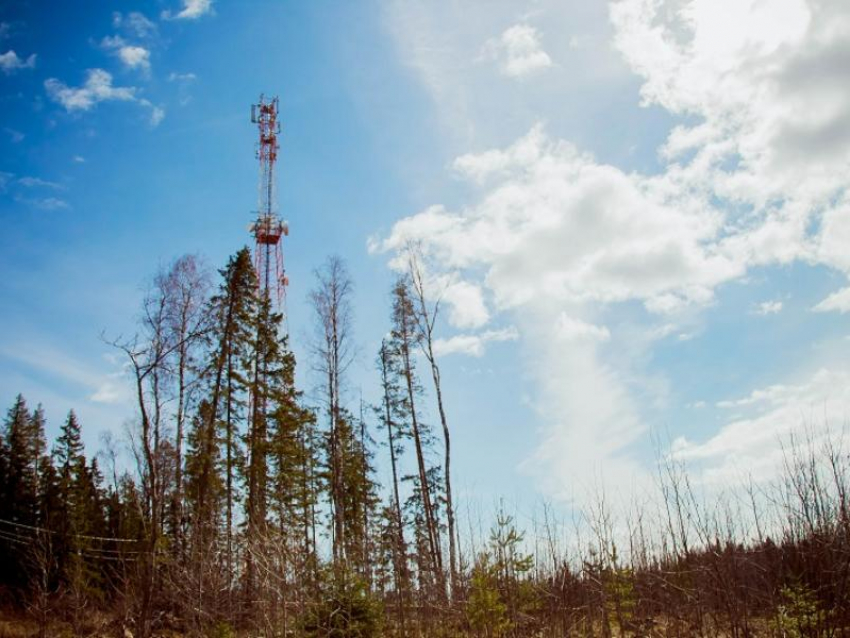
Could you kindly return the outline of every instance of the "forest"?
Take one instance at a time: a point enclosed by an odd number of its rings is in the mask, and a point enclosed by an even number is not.
[[[385,339],[371,356],[380,393],[372,405],[352,402],[348,376],[356,352],[352,313],[354,285],[341,258],[330,257],[317,269],[309,299],[315,324],[306,365],[320,381],[316,392],[297,387],[295,360],[281,314],[270,295],[261,293],[250,251],[242,248],[214,275],[193,255],[180,257],[153,277],[139,311],[135,335],[103,338],[122,356],[133,390],[134,419],[103,439],[100,452],[85,454],[81,433],[84,425],[71,410],[54,442],[46,441],[44,408],[12,396],[0,434],[0,636],[232,637],[523,636],[817,637],[850,635],[850,460],[840,436],[815,431],[784,443],[784,476],[769,485],[743,485],[737,493],[704,500],[682,464],[659,457],[656,505],[618,513],[603,496],[567,525],[546,505],[530,524],[522,524],[504,503],[482,521],[471,521],[452,495],[451,417],[444,402],[434,334],[439,328],[440,298],[428,281],[425,259],[416,246],[407,246],[405,265],[387,296]]]

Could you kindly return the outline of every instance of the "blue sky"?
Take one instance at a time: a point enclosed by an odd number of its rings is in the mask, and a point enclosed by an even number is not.
[[[658,452],[689,462],[705,487],[728,487],[749,473],[766,480],[776,473],[780,440],[809,423],[843,425],[850,393],[846,240],[850,242],[850,94],[850,14],[839,0],[618,0],[614,2],[501,1],[227,2],[220,0],[163,0],[158,2],[18,3],[0,9],[0,220],[0,394],[9,405],[17,392],[46,406],[53,434],[68,408],[79,411],[90,451],[104,429],[120,433],[131,411],[120,361],[99,336],[130,333],[145,283],[158,267],[184,253],[199,253],[215,268],[249,240],[246,227],[256,206],[257,169],[249,107],[261,92],[280,95],[283,127],[278,188],[281,212],[293,229],[285,247],[291,329],[304,387],[310,386],[306,340],[311,328],[306,298],[314,270],[331,252],[345,257],[355,283],[356,338],[361,355],[352,373],[350,399],[376,400],[373,357],[388,322],[388,294],[398,250],[408,238],[422,241],[433,286],[445,299],[439,345],[455,454],[455,476],[464,493],[490,503],[501,495],[521,504],[547,499],[569,508],[598,486],[626,498],[650,484]]]

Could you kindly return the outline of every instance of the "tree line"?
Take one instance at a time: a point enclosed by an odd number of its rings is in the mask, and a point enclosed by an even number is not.
[[[706,503],[697,497],[684,469],[667,459],[659,476],[660,506],[652,517],[644,507],[620,521],[601,501],[568,540],[548,508],[524,531],[504,506],[493,515],[489,531],[463,533],[452,494],[450,430],[434,343],[441,302],[419,250],[411,244],[404,253],[405,268],[388,293],[388,329],[373,362],[381,396],[352,410],[347,379],[355,354],[352,307],[353,285],[343,261],[332,256],[317,271],[309,300],[315,317],[309,364],[319,384],[309,401],[296,384],[296,361],[271,298],[260,288],[248,248],[233,255],[214,281],[195,256],[183,256],[155,276],[141,306],[136,334],[108,340],[123,355],[132,384],[135,416],[125,431],[132,467],[119,463],[115,438],[106,437],[102,453],[86,458],[78,417],[70,411],[51,447],[46,442],[44,410],[16,397],[0,434],[0,604],[35,635],[232,636],[534,636],[840,636],[850,629],[850,516],[846,449],[833,441],[788,449],[784,480],[752,496],[749,514],[734,500]],[[377,481],[377,466],[388,468],[388,485]],[[425,415],[437,415],[436,428]]]

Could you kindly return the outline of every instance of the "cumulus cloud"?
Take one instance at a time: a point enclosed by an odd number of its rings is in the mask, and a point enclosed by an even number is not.
[[[486,306],[480,286],[474,284],[467,281],[455,281],[447,286],[442,295],[442,300],[449,305],[449,323],[456,328],[478,328],[489,322],[490,314]]]
[[[459,156],[452,165],[457,175],[477,186],[473,200],[461,206],[434,205],[398,221],[385,237],[372,241],[372,250],[394,252],[411,240],[418,241],[451,278],[478,286],[489,303],[488,320],[509,312],[538,391],[534,401],[544,423],[543,441],[531,464],[549,475],[556,493],[584,470],[632,476],[641,472],[628,447],[647,427],[633,361],[615,351],[630,346],[606,317],[619,304],[639,304],[646,312],[631,335],[651,344],[660,317],[666,333],[690,337],[694,332],[679,332],[683,317],[715,302],[715,291],[724,283],[740,280],[757,267],[800,262],[825,265],[850,275],[850,204],[846,195],[850,170],[850,94],[841,89],[850,82],[850,18],[842,0],[619,0],[609,5],[615,47],[641,80],[640,99],[679,119],[659,149],[660,168],[653,174],[629,171],[596,159],[569,141],[552,137],[540,123],[510,144]],[[508,31],[485,46],[486,55],[500,62],[506,75],[521,76],[522,63],[508,73],[509,41],[540,42],[536,31]],[[823,300],[814,310],[850,311],[850,287]],[[437,97],[447,93],[433,65],[417,66]],[[780,387],[791,399],[776,399],[791,415],[796,386]],[[767,301],[754,309],[764,314],[780,312],[782,301]]]
[[[161,17],[165,20],[176,20],[181,19],[192,20],[200,18],[204,15],[212,13],[212,0],[182,0],[183,8],[175,14],[168,10],[162,12]]]
[[[505,328],[506,329],[484,331],[477,334],[468,334],[458,335],[448,338],[439,338],[434,341],[434,350],[437,357],[451,354],[463,354],[475,357],[480,357],[484,354],[486,345],[493,342],[515,341],[519,335],[515,327]]]
[[[717,241],[723,218],[690,194],[669,193],[663,181],[626,174],[615,167],[598,163],[566,142],[550,139],[539,125],[507,149],[460,157],[454,165],[478,181],[494,179],[493,185],[478,204],[456,213],[437,206],[398,222],[388,236],[376,245],[381,250],[398,250],[409,240],[420,241],[449,269],[486,268],[486,283],[500,308],[512,308],[543,298],[567,302],[588,301],[610,302],[640,300],[652,311],[671,312],[682,305],[708,303],[717,284],[741,275],[745,266],[738,257],[720,249]]]
[[[102,40],[101,45],[104,48],[112,51],[127,69],[138,69],[146,72],[150,70],[150,51],[142,46],[128,44],[119,36],[107,36]]]
[[[491,39],[486,43],[482,52],[483,57],[498,61],[502,73],[507,76],[517,78],[541,71],[552,66],[552,61],[549,55],[543,50],[537,29],[527,24],[516,24],[507,29],[497,38]]]
[[[51,99],[64,107],[68,112],[89,111],[101,102],[114,101],[135,102],[146,108],[150,109],[150,125],[156,127],[161,121],[165,114],[164,110],[145,99],[137,97],[137,87],[119,87],[113,86],[113,79],[111,74],[102,69],[89,69],[87,74],[85,83],[80,87],[70,87],[57,79],[53,78],[46,80],[44,84],[48,95]]]
[[[61,105],[69,112],[78,111],[88,111],[99,103],[106,101],[132,101],[136,99],[136,87],[113,87],[111,74],[102,69],[89,69],[87,73],[86,82],[79,88],[70,87],[57,79],[51,78],[45,81],[45,87],[50,98]]]
[[[4,73],[8,75],[20,69],[30,69],[35,67],[37,54],[31,54],[25,59],[20,58],[14,50],[10,50],[0,55],[0,68]]]

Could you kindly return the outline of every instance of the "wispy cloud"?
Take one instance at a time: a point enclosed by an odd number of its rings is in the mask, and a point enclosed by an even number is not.
[[[196,80],[197,78],[196,74],[190,72],[186,73],[181,73],[171,72],[167,78],[169,82],[188,82]]]
[[[107,371],[97,370],[88,364],[80,361],[62,350],[41,344],[31,342],[14,346],[7,344],[0,345],[0,356],[15,361],[32,369],[58,378],[65,382],[85,388],[88,393],[88,400],[97,403],[116,404],[126,400],[128,396],[126,384],[122,380],[124,376],[123,368]]]
[[[0,55],[0,68],[4,73],[8,75],[18,70],[25,69],[31,69],[35,67],[36,63],[36,54],[31,54],[25,59],[20,58],[14,50],[10,50]]]
[[[715,434],[702,442],[695,442],[681,436],[673,442],[671,451],[674,458],[701,464],[699,475],[705,483],[723,487],[737,484],[747,473],[757,480],[764,480],[776,477],[781,470],[783,453],[782,446],[791,436],[805,433],[811,429],[822,430],[828,427],[838,427],[846,420],[847,410],[850,405],[850,374],[847,370],[833,369],[820,369],[809,378],[795,384],[779,384],[754,391],[744,398],[719,402],[718,407],[740,409],[745,413],[728,422]]]
[[[150,37],[156,34],[157,30],[157,26],[143,14],[139,12],[130,12],[126,14],[119,12],[113,12],[113,25],[116,29],[120,28],[137,37],[142,38]]]
[[[769,300],[757,304],[753,311],[755,315],[765,316],[773,314],[777,314],[783,309],[783,302],[780,300]]]
[[[516,24],[505,31],[497,38],[492,39],[485,43],[482,53],[482,57],[499,61],[501,72],[505,75],[516,78],[528,75],[552,67],[552,61],[549,55],[543,50],[539,32],[533,27],[527,24]]]
[[[19,143],[25,139],[25,134],[21,132],[11,128],[6,127],[4,130],[9,136],[11,141],[16,144]]]
[[[48,211],[69,210],[71,207],[68,202],[60,198],[55,197],[35,198],[20,196],[16,196],[15,201],[39,210]]]
[[[59,183],[46,180],[37,177],[25,176],[18,179],[16,183],[28,188],[45,188],[59,190],[64,190],[65,187]]]
[[[176,20],[180,19],[191,20],[197,19],[205,15],[212,13],[212,0],[182,0],[183,8],[175,14],[168,10],[163,11],[161,15],[162,19],[167,20]]]

